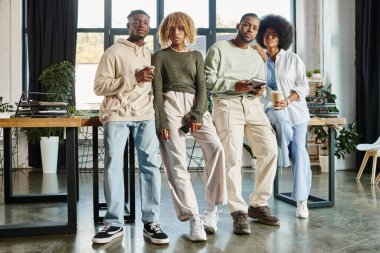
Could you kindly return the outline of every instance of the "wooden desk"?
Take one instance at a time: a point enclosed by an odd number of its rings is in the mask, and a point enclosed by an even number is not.
[[[335,205],[335,162],[334,164],[335,138],[336,132],[334,126],[338,125],[342,125],[346,124],[346,118],[317,118],[315,117],[310,119],[308,123],[309,126],[327,126],[328,128],[329,157],[329,161],[328,162],[329,166],[328,181],[328,199],[325,199],[311,195],[309,195],[308,202],[308,208],[323,207],[327,207]],[[287,192],[279,193],[279,178],[278,180],[279,172],[279,168],[278,168],[275,179],[274,184],[274,197],[281,200],[291,204],[296,205],[296,201],[291,198],[292,192]]]
[[[4,191],[5,203],[45,202],[54,201],[67,200],[67,214],[68,218],[67,223],[48,222],[41,224],[30,224],[0,225],[0,237],[7,237],[56,234],[68,233],[72,233],[76,232],[77,226],[77,190],[76,135],[76,129],[81,126],[81,120],[76,118],[12,118],[8,119],[0,119],[0,125],[4,130]],[[66,173],[67,181],[67,196],[62,194],[40,195],[13,195],[12,178],[12,169],[11,156],[12,144],[11,133],[12,128],[26,128],[37,127],[64,127],[66,130],[66,165],[67,169]]]
[[[131,133],[129,137],[124,152],[124,193],[126,205],[130,204],[129,205],[124,216],[125,222],[133,222],[135,219],[135,162],[134,139]],[[91,126],[93,134],[93,211],[94,221],[98,223],[102,222],[104,217],[99,215],[99,211],[108,209],[106,203],[99,203],[99,177],[98,154],[98,127],[102,125],[98,117],[94,117],[90,118],[81,118],[81,126]]]

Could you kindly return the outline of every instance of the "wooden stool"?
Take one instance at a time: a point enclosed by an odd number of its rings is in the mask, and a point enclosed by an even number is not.
[[[371,144],[358,144],[357,149],[362,151],[366,151],[365,155],[363,159],[362,163],[356,178],[358,180],[360,179],[365,167],[369,157],[371,156],[373,157],[372,170],[371,180],[371,184],[378,184],[380,180],[380,173],[376,178],[375,180],[376,167],[377,163],[377,159],[380,155],[380,136],[379,138],[375,143]]]

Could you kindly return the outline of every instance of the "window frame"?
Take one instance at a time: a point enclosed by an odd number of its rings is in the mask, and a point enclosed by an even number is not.
[[[104,37],[104,51],[113,44],[115,35],[126,35],[126,28],[112,28],[112,1],[108,0],[104,0],[104,28],[77,28],[77,33],[103,33]],[[209,4],[209,28],[201,28],[197,29],[197,35],[206,37],[206,52],[216,41],[216,35],[219,33],[236,33],[236,28],[216,28],[216,0],[208,0]],[[28,75],[27,40],[28,29],[27,28],[27,0],[22,0],[22,22],[23,26],[22,31],[23,34],[22,39],[22,90],[27,92],[28,84],[27,79]],[[165,0],[157,0],[157,6],[156,14],[157,20],[157,27],[164,18],[164,6]],[[296,31],[296,0],[289,0],[291,5],[290,8],[291,12],[290,14],[292,25]],[[149,34],[154,36],[154,46],[153,50],[155,51],[160,48],[156,34],[158,29],[159,28],[151,28]],[[296,33],[294,33],[293,51],[297,53]]]

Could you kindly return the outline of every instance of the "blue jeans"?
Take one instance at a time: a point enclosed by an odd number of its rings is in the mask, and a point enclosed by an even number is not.
[[[104,193],[107,206],[107,212],[104,219],[104,224],[120,227],[124,225],[124,218],[125,200],[124,196],[123,157],[125,146],[130,133],[133,135],[138,156],[140,185],[142,220],[144,224],[148,222],[159,221],[160,189],[161,191],[161,175],[157,159],[159,144],[156,133],[155,125],[155,121],[150,121],[109,122],[104,127],[105,162],[104,185]]]
[[[266,109],[266,113],[276,133],[277,142],[279,154],[278,155],[278,166],[285,167],[292,166],[292,172],[294,181],[293,184],[292,199],[298,201],[307,199],[310,192],[312,176],[310,166],[310,159],[306,147],[307,123],[300,124],[293,127],[285,110],[275,110],[271,108]]]

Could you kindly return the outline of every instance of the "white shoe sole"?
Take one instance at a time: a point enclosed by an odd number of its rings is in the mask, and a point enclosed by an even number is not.
[[[124,235],[124,231],[121,231],[115,234],[110,237],[104,238],[92,238],[92,242],[95,243],[99,244],[103,244],[107,243],[116,238]]]
[[[304,219],[308,218],[309,214],[308,212],[306,213],[296,213],[296,217],[299,218]]]
[[[190,236],[190,240],[194,242],[196,242],[207,241],[207,237],[206,236],[204,237],[199,236],[195,237]]]
[[[151,237],[148,233],[144,232],[143,234],[144,238],[145,241],[155,244],[168,244],[169,242],[169,238],[163,239],[159,239]]]

